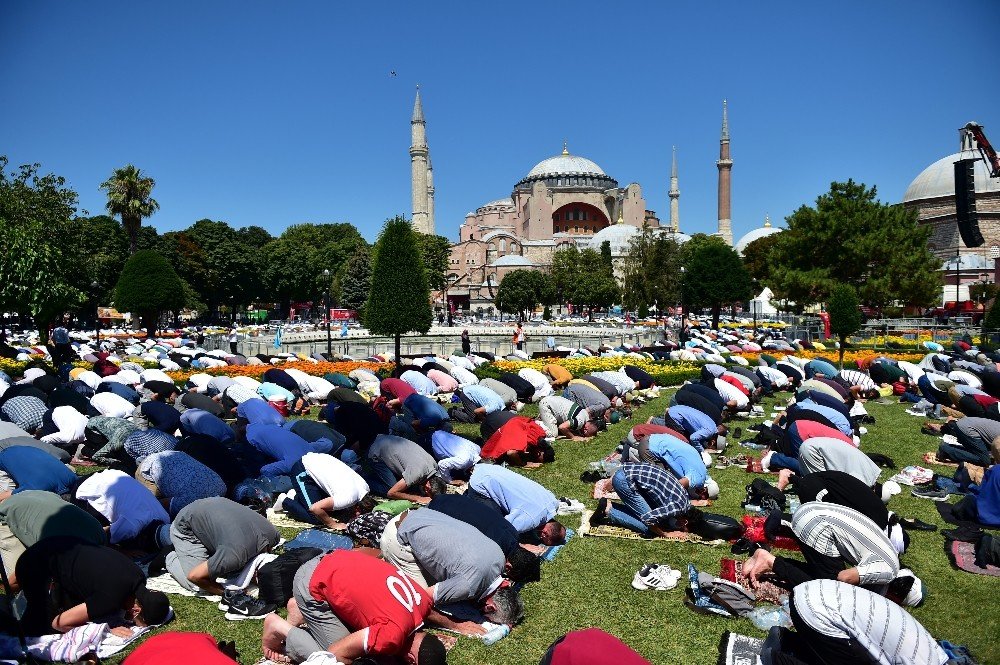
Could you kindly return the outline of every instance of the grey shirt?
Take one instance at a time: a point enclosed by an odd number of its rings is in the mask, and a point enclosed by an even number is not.
[[[171,534],[176,531],[194,539],[204,547],[208,554],[209,572],[215,576],[225,576],[237,572],[258,555],[276,546],[279,540],[278,531],[267,519],[249,508],[223,497],[212,497],[198,500],[189,504],[178,513],[172,525]]]
[[[486,387],[498,394],[503,400],[506,406],[512,405],[518,401],[517,394],[515,390],[509,386],[495,379],[489,378],[480,380],[479,385]]]
[[[472,526],[435,510],[420,509],[410,511],[399,527],[397,537],[400,543],[411,548],[418,565],[426,574],[428,582],[436,585],[434,596],[435,604],[440,605],[469,600],[481,601],[498,587],[505,562],[504,554],[498,545]]]
[[[570,383],[563,392],[563,396],[572,400],[585,409],[592,418],[600,416],[611,407],[610,401],[604,394],[597,390],[588,386],[577,383]]]
[[[1000,422],[988,418],[970,417],[966,417],[958,420],[956,424],[959,430],[970,437],[982,439],[987,448],[991,445],[994,439],[1000,436]]]
[[[381,460],[393,473],[396,477],[400,478],[406,482],[407,487],[411,487],[425,481],[437,473],[437,464],[433,457],[414,442],[398,436],[384,434],[376,437],[368,453],[368,457],[373,460]]]

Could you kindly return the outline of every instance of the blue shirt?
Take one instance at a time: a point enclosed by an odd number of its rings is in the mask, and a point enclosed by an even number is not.
[[[691,488],[699,488],[704,486],[707,475],[706,467],[700,453],[691,445],[669,434],[654,434],[649,437],[649,451],[664,461],[677,476],[687,478]]]
[[[164,402],[156,401],[151,401],[141,404],[140,411],[152,427],[167,433],[172,434],[180,427],[181,415],[173,406]]]
[[[268,476],[288,475],[293,465],[309,452],[321,452],[330,450],[332,442],[327,439],[320,439],[311,443],[289,430],[279,425],[265,424],[254,424],[248,426],[246,432],[247,441],[256,449],[276,461],[263,466],[260,471],[261,475]]]
[[[838,376],[839,372],[833,365],[821,360],[811,360],[804,367],[807,378],[812,378],[815,374],[819,373],[823,374],[826,378],[832,379]]]
[[[444,407],[434,400],[418,393],[414,393],[407,398],[403,404],[404,410],[411,414],[413,418],[419,420],[420,426],[423,428],[437,427],[449,420],[449,413]]]
[[[283,399],[289,404],[295,403],[295,397],[293,393],[279,385],[274,383],[264,382],[257,389],[257,393],[267,400],[274,398]]]
[[[271,424],[280,425],[285,422],[283,417],[263,399],[255,398],[240,403],[237,408],[237,416],[248,421],[251,424]]]
[[[480,407],[484,408],[487,414],[501,411],[505,409],[505,404],[502,398],[494,391],[486,387],[476,384],[470,384],[462,388],[461,391],[468,399]]]
[[[558,507],[558,502],[554,494],[538,483],[506,468],[496,465],[476,465],[469,481],[470,489],[493,500],[504,510],[506,519],[520,534],[539,527],[555,517]]]
[[[187,409],[180,417],[182,434],[204,435],[223,443],[227,443],[235,440],[235,434],[231,427],[222,420],[209,412],[199,409]]]
[[[79,479],[75,473],[50,454],[40,449],[27,446],[12,446],[0,452],[0,469],[10,475],[17,484],[16,493],[27,490],[39,490],[48,491],[58,494],[67,494]]]
[[[121,397],[135,405],[139,404],[141,399],[139,393],[131,387],[124,384],[112,381],[103,381],[94,392],[98,393],[105,392],[110,392]]]
[[[703,452],[705,443],[717,435],[718,431],[715,421],[708,415],[692,407],[681,405],[673,405],[666,411],[673,421],[684,429],[684,433],[688,435],[691,444],[699,453]]]
[[[437,386],[433,381],[423,374],[414,370],[406,370],[399,378],[408,384],[418,393],[422,395],[433,395],[437,393]]]
[[[829,407],[820,405],[810,400],[804,400],[806,401],[796,402],[796,406],[800,408],[813,411],[825,417],[840,431],[849,437],[853,437],[853,428],[849,420],[840,412]]]

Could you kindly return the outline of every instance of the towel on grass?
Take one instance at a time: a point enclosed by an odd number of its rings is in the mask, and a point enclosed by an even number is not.
[[[550,546],[541,554],[540,558],[545,562],[553,561],[561,550],[576,533],[573,529],[566,528],[565,542],[563,544]]]
[[[140,637],[172,620],[175,615],[171,609],[166,620],[157,626],[130,626],[132,636],[125,638],[112,633],[109,625],[105,623],[89,623],[71,630],[63,634],[56,634],[27,638],[28,650],[31,655],[39,659],[52,662],[76,662],[89,653],[96,653],[99,658],[104,659],[120,652]]]
[[[719,646],[718,665],[749,665],[757,662],[764,640],[727,631],[722,636]]]

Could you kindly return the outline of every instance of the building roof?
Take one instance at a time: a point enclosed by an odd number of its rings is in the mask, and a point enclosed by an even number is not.
[[[904,194],[903,201],[905,203],[937,198],[942,197],[952,197],[955,193],[953,164],[961,158],[979,157],[979,151],[966,150],[960,153],[954,153],[935,162],[922,171],[911,183]],[[1000,179],[990,178],[987,166],[983,160],[979,159],[974,165],[974,174],[975,190],[977,194],[992,192],[1000,192]]]
[[[772,227],[767,217],[764,226],[750,231],[740,238],[735,244],[734,248],[741,256],[747,246],[754,241],[759,239],[782,231],[783,229]]]
[[[600,251],[602,244],[606,241],[610,243],[612,256],[622,256],[627,255],[631,245],[632,239],[641,234],[641,230],[633,226],[622,223],[616,223],[601,230],[591,237],[590,241],[590,245],[595,251]]]
[[[513,199],[509,197],[490,201],[486,203],[479,207],[479,210],[490,208],[514,207]]]
[[[562,154],[545,159],[534,166],[525,177],[526,179],[544,176],[567,175],[591,175],[606,176],[605,172],[594,162],[586,158],[570,154],[565,147]]]
[[[532,261],[523,256],[515,254],[508,254],[501,257],[489,264],[489,267],[534,267],[535,265]]]

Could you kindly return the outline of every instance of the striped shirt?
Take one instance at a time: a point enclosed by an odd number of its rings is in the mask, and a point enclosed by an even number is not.
[[[128,436],[124,443],[124,450],[137,461],[141,461],[150,455],[175,448],[177,444],[176,438],[171,435],[156,429],[148,429],[144,430],[137,430]]]
[[[867,651],[873,660],[881,665],[942,665],[948,661],[948,657],[928,631],[903,608],[884,597],[868,590],[834,580],[814,580],[797,585],[794,590],[792,601],[800,619],[811,628],[822,635],[837,639],[849,639]]]
[[[801,542],[825,556],[844,559],[849,565],[857,568],[861,585],[887,584],[898,575],[900,566],[896,550],[884,532],[869,518],[855,510],[835,504],[817,501],[804,504],[795,512],[792,521],[792,530]]]
[[[866,391],[876,389],[877,385],[868,375],[862,372],[854,370],[841,370],[839,374],[841,378],[848,382],[851,386],[857,386]]]
[[[651,507],[650,511],[638,517],[645,524],[652,526],[667,522],[671,518],[686,513],[691,507],[688,493],[675,477],[665,470],[657,466],[641,463],[627,463],[622,465],[621,470],[630,484],[646,501]]]
[[[254,399],[259,397],[256,391],[238,383],[234,383],[225,389],[224,395],[233,401],[237,405],[241,404],[251,399]]]

